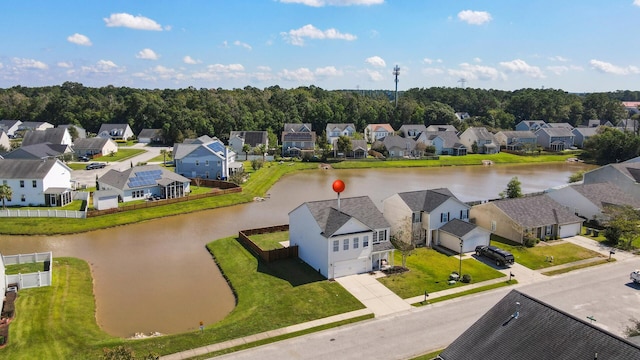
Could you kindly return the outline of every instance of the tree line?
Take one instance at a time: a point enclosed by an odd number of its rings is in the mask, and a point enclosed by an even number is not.
[[[142,89],[109,86],[97,88],[87,87],[75,82],[66,82],[61,85],[42,87],[26,87],[18,86],[0,90],[0,119],[15,119],[25,121],[45,121],[56,125],[73,123],[95,134],[103,123],[128,123],[136,134],[143,128],[162,128],[166,140],[171,143],[206,134],[226,141],[231,130],[267,130],[278,137],[285,123],[311,123],[313,129],[319,134],[325,129],[327,123],[353,123],[361,133],[368,124],[389,123],[396,129],[405,124],[452,124],[462,131],[469,126],[485,126],[491,130],[512,129],[522,120],[543,120],[547,122],[567,122],[574,126],[582,125],[591,119],[608,120],[615,124],[620,120],[630,117],[620,102],[640,99],[640,92],[631,91],[607,93],[576,94],[554,89],[524,89],[513,91],[437,87],[408,89],[400,94],[396,107],[391,91],[326,90],[313,86],[286,89],[276,86],[260,89],[248,86],[242,89],[197,89],[192,87],[180,89]],[[471,118],[461,122],[455,112],[471,114]]]

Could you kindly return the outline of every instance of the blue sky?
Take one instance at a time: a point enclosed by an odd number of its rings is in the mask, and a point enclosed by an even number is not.
[[[640,0],[307,0],[155,0],[151,1],[117,0],[37,0],[7,1],[0,2],[0,87],[58,85],[69,80],[96,87],[109,85],[142,88],[232,88],[280,86],[284,88],[313,85],[326,89],[394,89],[394,65],[400,66],[398,89],[462,86],[489,89],[552,88],[575,92],[640,90],[640,51],[636,37],[640,16]]]

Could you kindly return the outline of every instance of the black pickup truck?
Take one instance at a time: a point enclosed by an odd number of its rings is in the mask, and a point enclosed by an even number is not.
[[[514,257],[511,253],[507,251],[491,245],[487,246],[477,246],[475,250],[477,256],[485,256],[495,261],[497,266],[512,265],[514,262]]]

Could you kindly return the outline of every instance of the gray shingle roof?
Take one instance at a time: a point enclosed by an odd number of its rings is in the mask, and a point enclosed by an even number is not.
[[[250,145],[251,147],[255,147],[261,144],[267,144],[268,139],[268,135],[267,131],[230,131],[230,139],[236,136],[244,139],[244,143]]]
[[[360,197],[344,198],[340,200],[340,207],[339,211],[337,199],[308,202],[305,204],[322,230],[324,236],[328,238],[351,218],[353,217],[372,229],[388,228],[390,225],[372,201],[368,196],[362,196]]]
[[[470,232],[478,226],[462,220],[456,218],[448,222],[439,229],[454,235],[458,237],[462,237]]]
[[[599,327],[577,318],[552,306],[516,290],[512,290],[453,342],[439,355],[442,360],[510,359],[515,360],[566,359],[594,359],[597,352],[597,359],[617,360],[640,359],[640,347]]]
[[[60,128],[65,128],[68,130],[71,128],[75,128],[77,132],[78,136],[78,138],[86,138],[86,130],[83,128],[77,125],[71,124],[66,124],[62,125],[58,125],[57,127]]]
[[[562,205],[546,195],[537,195],[527,197],[497,200],[492,203],[512,219],[524,227],[529,228],[558,224],[558,225],[575,223],[584,221]]]
[[[460,139],[457,134],[453,131],[437,131],[433,132],[428,130],[425,134],[429,140],[433,140],[437,137],[443,138],[443,148],[458,148],[465,145],[460,144]]]
[[[412,211],[423,211],[429,213],[435,209],[450,198],[460,201],[446,188],[439,188],[437,189],[423,190],[399,193],[398,194],[400,197]]]
[[[79,151],[77,150],[92,149],[102,149],[104,146],[111,139],[107,138],[94,137],[92,138],[79,138],[74,141],[74,150]]]
[[[42,144],[37,144],[25,146],[22,146],[8,153],[3,156],[7,159],[42,159],[60,156],[69,148],[65,145],[45,143],[40,143]]]
[[[65,134],[68,131],[64,128],[51,128],[43,130],[30,130],[25,133],[21,146],[26,146],[30,145],[46,143],[57,144],[61,144]]]
[[[478,140],[489,140],[493,141],[494,139],[494,135],[484,127],[471,127],[466,130],[473,132]]]
[[[511,138],[524,139],[528,138],[529,139],[537,139],[537,138],[533,132],[525,130],[523,131],[502,131],[497,134],[503,134],[506,138],[511,139]]]
[[[0,179],[42,179],[47,175],[57,160],[56,159],[40,160],[10,159],[6,159],[4,160],[0,160]]]
[[[610,166],[626,176],[632,179],[636,182],[640,182],[640,162],[627,162],[623,163],[609,164],[604,166]],[[594,171],[598,169],[592,170]]]
[[[415,148],[416,142],[413,138],[405,138],[398,135],[390,135],[385,137],[382,141],[386,148],[389,150],[393,148],[399,148],[407,150],[412,150]]]
[[[162,178],[155,183],[162,186],[175,181],[180,182],[191,182],[188,178],[182,176],[157,165],[145,165],[143,166],[137,166],[121,171],[111,169],[97,180],[100,182],[117,189],[124,190],[132,189],[128,186],[129,178],[135,176],[135,173],[145,171],[158,170],[162,170]]]
[[[640,200],[626,193],[618,187],[610,183],[595,183],[591,184],[570,185],[571,187],[590,201],[598,206],[602,209],[607,205],[629,205],[636,209],[640,208]]]
[[[151,138],[162,137],[162,130],[160,129],[142,129],[139,134],[137,138]]]
[[[312,128],[311,123],[287,123],[285,124],[284,125],[284,132],[308,132],[312,130]]]
[[[563,127],[558,127],[552,128],[546,127],[548,128],[542,128],[536,131],[536,133],[539,132],[543,132],[547,133],[550,137],[573,137],[574,135],[571,129]]]

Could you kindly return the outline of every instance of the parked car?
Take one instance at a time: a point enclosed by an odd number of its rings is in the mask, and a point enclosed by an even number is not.
[[[91,159],[87,156],[78,156],[78,161],[87,162]]]
[[[482,246],[477,246],[475,251],[477,256],[484,256],[493,260],[495,260],[497,266],[512,265],[514,262],[514,257],[511,253],[507,251],[491,245],[480,245]]]
[[[105,167],[107,165],[103,163],[91,163],[86,166],[86,170],[101,169]]]

